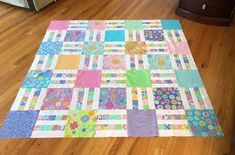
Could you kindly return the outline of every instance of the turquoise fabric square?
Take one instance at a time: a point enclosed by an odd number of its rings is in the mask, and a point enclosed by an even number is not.
[[[114,42],[125,41],[125,34],[123,30],[109,30],[105,31],[105,41],[110,42]]]
[[[182,87],[186,88],[193,87],[204,87],[203,83],[197,70],[175,70],[177,81],[179,86]]]
[[[161,20],[161,22],[163,29],[167,30],[174,29],[182,29],[182,28],[179,21],[177,20]]]
[[[147,56],[150,70],[151,69],[171,69],[172,67],[171,63],[170,56],[166,54],[150,54],[148,55]]]
[[[194,136],[213,137],[223,137],[224,135],[220,125],[216,117],[216,115],[213,109],[206,109],[202,110],[186,110],[186,117],[190,127],[190,130],[193,135]]]

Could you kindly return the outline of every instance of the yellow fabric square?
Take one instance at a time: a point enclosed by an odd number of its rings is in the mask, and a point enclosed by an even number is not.
[[[71,70],[78,69],[78,66],[80,62],[80,56],[78,55],[60,55],[59,57],[56,65],[56,69],[61,70]]]

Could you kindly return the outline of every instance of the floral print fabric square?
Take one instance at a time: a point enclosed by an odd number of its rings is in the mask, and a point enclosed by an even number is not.
[[[147,56],[150,69],[171,69],[172,67],[170,57],[169,55],[163,54],[153,55],[155,54],[151,54],[147,55]]]
[[[125,47],[126,53],[129,54],[145,54],[146,52],[146,43],[144,42],[126,42]]]
[[[41,106],[41,110],[65,110],[69,109],[70,104],[72,96],[72,89],[68,88],[48,88],[47,91],[46,96],[43,102],[43,105]]]
[[[62,45],[62,42],[42,42],[42,43],[39,48],[38,51],[38,53],[36,54],[41,55],[54,55],[59,53],[61,49]]]
[[[223,133],[221,129],[201,78],[178,20],[71,20],[60,21],[56,20],[51,22],[31,66],[11,108],[5,123],[0,130],[0,138],[28,138],[85,137],[141,137],[164,136],[187,136],[222,137]]]
[[[168,87],[163,87],[161,88],[155,88],[153,89],[154,103],[156,109],[170,109],[174,110],[178,109],[182,109],[184,108],[182,102],[180,94],[178,89],[176,88]]]
[[[123,55],[104,55],[103,62],[103,69],[106,70],[125,70],[126,65],[125,62],[125,56]]]
[[[37,89],[43,88],[47,88],[50,83],[50,82],[52,75],[52,71],[49,70],[45,71],[36,71],[32,70],[34,71],[29,71],[26,77],[22,86],[24,88],[39,88]]]
[[[222,129],[221,128],[219,124],[213,109],[207,109],[205,110],[186,110],[187,119],[189,123],[191,131],[194,136],[212,137],[219,136],[217,137],[222,137],[223,135]]]
[[[100,91],[99,105],[99,109],[126,109],[126,89],[124,88],[101,88]]]
[[[84,41],[85,37],[85,33],[86,35],[85,31],[77,30],[68,30],[65,37],[65,42],[79,42]]]
[[[78,111],[69,111],[68,120],[67,124],[65,128],[65,137],[92,137],[95,135],[96,127],[96,120],[95,115],[96,117],[96,111],[94,110],[82,110]]]
[[[144,35],[146,40],[149,41],[164,41],[165,39],[164,34],[162,29],[157,29],[159,30],[144,30]]]
[[[104,43],[102,42],[86,42],[84,43],[83,52],[81,52],[85,55],[99,55],[103,54],[104,48]]]

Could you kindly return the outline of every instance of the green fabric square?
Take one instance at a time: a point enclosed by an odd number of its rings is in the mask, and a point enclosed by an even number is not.
[[[115,126],[115,130],[121,130],[122,129],[122,125],[120,124],[116,124]]]
[[[143,30],[143,24],[141,20],[126,20],[125,23],[125,29],[132,30]]]
[[[127,70],[126,73],[127,83],[127,87],[151,87],[150,75],[149,70]]]
[[[177,81],[179,86],[182,87],[186,88],[193,87],[204,87],[203,83],[197,70],[175,70]]]

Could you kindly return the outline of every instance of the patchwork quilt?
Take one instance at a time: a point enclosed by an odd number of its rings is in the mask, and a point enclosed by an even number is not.
[[[54,137],[140,137],[163,136],[185,136],[222,137],[223,133],[217,119],[194,61],[180,24],[178,20],[107,20],[103,21],[87,20],[73,20],[69,21],[52,21],[38,50],[31,67],[27,74],[8,115],[0,131],[0,138],[31,138]]]

